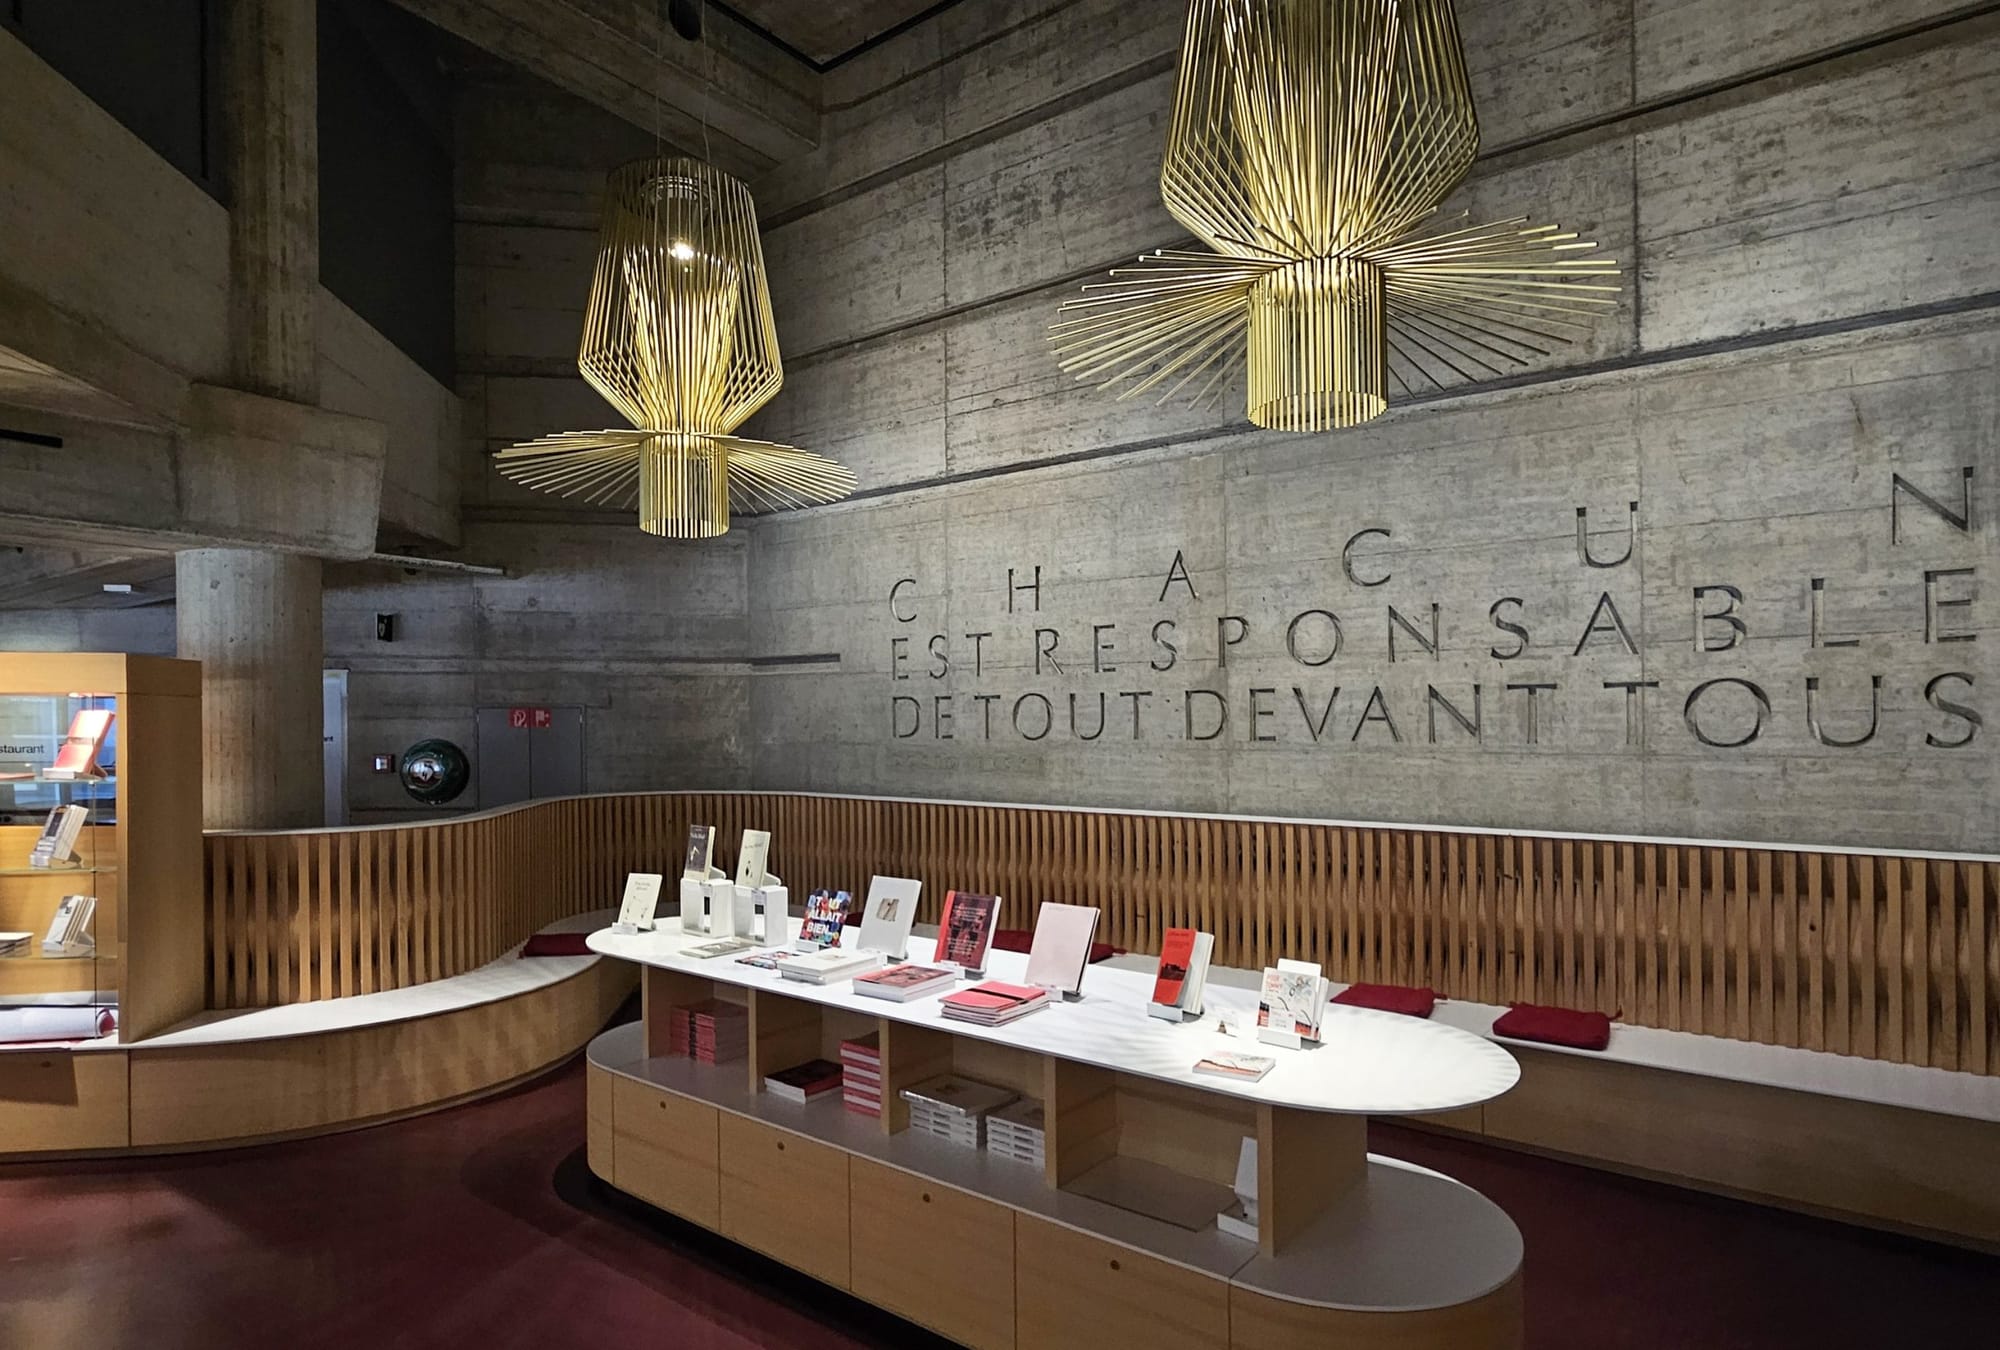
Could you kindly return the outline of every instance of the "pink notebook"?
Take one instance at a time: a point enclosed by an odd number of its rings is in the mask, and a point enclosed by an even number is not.
[[[1041,988],[991,981],[947,995],[940,1001],[945,1004],[966,1008],[987,1009],[1003,1008],[1046,997],[1047,991]]]

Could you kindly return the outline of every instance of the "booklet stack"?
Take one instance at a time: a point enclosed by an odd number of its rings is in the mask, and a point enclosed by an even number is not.
[[[944,1018],[986,1026],[999,1026],[1038,1010],[1049,1003],[1049,990],[997,981],[990,981],[946,996],[941,1001]]]
[[[32,932],[6,931],[0,933],[0,957],[27,955],[28,945],[33,936]]]
[[[988,1114],[1016,1100],[1018,1094],[1003,1088],[945,1074],[904,1090],[902,1095],[909,1105],[911,1130],[945,1139],[975,1150],[982,1145],[984,1123]]]
[[[986,1116],[986,1150],[991,1153],[1029,1163],[1041,1168],[1045,1160],[1045,1134],[1044,1111],[1041,1101],[1023,1098]]]
[[[747,1011],[740,1005],[711,999],[698,1004],[670,1007],[667,1028],[669,1053],[683,1055],[708,1064],[725,1063],[747,1056]]]
[[[880,1117],[882,1108],[881,1091],[881,1065],[878,1033],[871,1033],[866,1036],[842,1042],[840,1052],[843,1073],[842,1092],[844,1106],[848,1111],[871,1117]]]

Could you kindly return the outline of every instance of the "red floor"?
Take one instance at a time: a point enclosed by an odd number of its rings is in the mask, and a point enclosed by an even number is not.
[[[747,1347],[918,1347],[942,1345],[881,1314],[604,1191],[583,1166],[583,1071],[574,1064],[510,1095],[430,1117],[315,1141],[152,1161],[0,1167],[0,1348],[7,1350],[314,1350],[324,1347],[742,1350]],[[1530,1350],[1882,1350],[1913,1345],[1945,1350],[1999,1344],[2000,1261],[1716,1200],[1432,1136],[1380,1129],[1375,1147],[1459,1176],[1505,1205],[1527,1238]]]

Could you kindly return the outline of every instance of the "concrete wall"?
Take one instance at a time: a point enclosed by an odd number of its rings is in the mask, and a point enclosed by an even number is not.
[[[1988,849],[1997,842],[1990,698],[2000,671],[1983,579],[1995,567],[2000,265],[1991,246],[2000,124],[2000,26],[1972,6],[1459,0],[1484,131],[1482,160],[1453,203],[1485,218],[1526,212],[1582,230],[1627,264],[1628,291],[1614,320],[1494,391],[1444,391],[1358,431],[1310,438],[1257,433],[1242,420],[1240,383],[1210,413],[1125,401],[1070,384],[1053,365],[1043,331],[1080,279],[1182,235],[1157,202],[1157,177],[1182,5],[971,1],[836,73],[822,151],[760,184],[789,384],[752,431],[838,454],[859,471],[868,500],[753,527],[753,638],[761,649],[839,651],[839,670],[759,671],[751,686],[758,785],[1614,831]],[[1895,486],[1897,476],[1956,513],[1972,471],[1966,529]],[[1006,589],[1041,568],[1038,597]]]

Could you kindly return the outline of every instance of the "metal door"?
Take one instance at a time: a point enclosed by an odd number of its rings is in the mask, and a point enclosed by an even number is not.
[[[477,763],[479,805],[482,809],[523,800],[581,794],[584,790],[583,755],[584,734],[583,709],[576,707],[491,707],[477,709]]]

